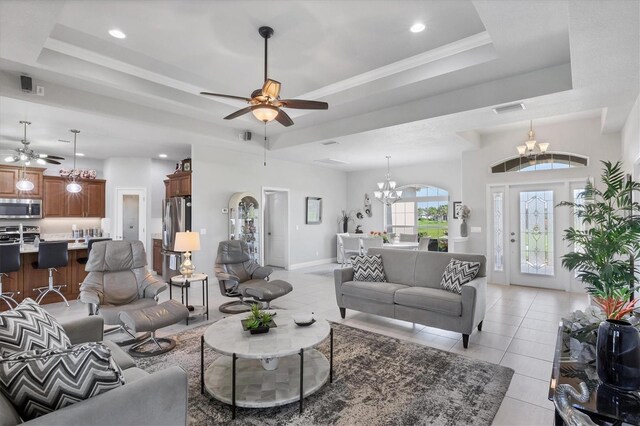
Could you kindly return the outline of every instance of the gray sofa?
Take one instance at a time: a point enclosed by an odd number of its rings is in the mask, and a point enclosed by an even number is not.
[[[136,367],[135,361],[119,347],[111,342],[103,341],[111,349],[113,358],[124,371],[125,385],[97,396],[23,423],[10,402],[0,392],[0,426],[11,426],[19,424],[32,425],[63,425],[67,426],[96,425],[187,425],[187,374],[182,368],[175,366],[150,374]],[[91,316],[61,324],[73,344],[101,341],[103,337],[103,319],[98,316]]]
[[[451,331],[462,333],[464,349],[468,347],[469,336],[476,327],[481,330],[485,313],[486,295],[486,259],[483,255],[378,248],[369,250],[368,254],[378,254],[382,257],[387,283],[353,281],[353,267],[336,269],[334,273],[336,297],[342,318],[345,318],[347,308],[359,311],[407,321]],[[481,263],[480,271],[474,280],[462,286],[462,295],[440,289],[441,277],[451,258]]]

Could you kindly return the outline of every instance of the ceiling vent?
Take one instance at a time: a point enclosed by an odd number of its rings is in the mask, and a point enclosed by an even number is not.
[[[331,165],[344,165],[349,164],[348,162],[340,160],[329,158],[324,158],[326,159],[313,160],[316,162]]]
[[[510,104],[497,107],[493,108],[494,113],[497,114],[501,114],[516,111],[525,110],[526,108],[524,104],[522,103],[517,103],[513,104]]]
[[[65,143],[70,143],[72,142],[68,140],[58,139],[58,142]]]
[[[324,141],[326,142],[322,142],[321,144],[326,146],[336,144],[338,144],[338,142],[334,141]]]

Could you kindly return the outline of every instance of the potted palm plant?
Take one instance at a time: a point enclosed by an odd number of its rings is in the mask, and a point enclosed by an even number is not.
[[[633,201],[633,193],[640,195],[640,183],[626,178],[620,162],[614,163],[603,161],[604,168],[601,176],[602,190],[588,180],[584,191],[575,202],[561,202],[561,206],[570,206],[584,226],[580,229],[571,227],[565,231],[565,240],[574,243],[575,251],[562,256],[562,266],[576,272],[576,276],[586,285],[586,289],[596,304],[601,307],[607,318],[599,326],[596,347],[596,361],[599,378],[606,384],[624,390],[635,390],[640,388],[640,338],[638,330],[626,320],[640,299],[634,299],[634,293],[638,286],[637,269],[630,260],[638,258],[640,254],[640,203]]]

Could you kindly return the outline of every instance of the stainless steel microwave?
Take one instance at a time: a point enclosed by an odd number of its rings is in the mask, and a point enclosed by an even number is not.
[[[37,219],[42,218],[42,200],[38,199],[8,199],[0,199],[0,219]]]

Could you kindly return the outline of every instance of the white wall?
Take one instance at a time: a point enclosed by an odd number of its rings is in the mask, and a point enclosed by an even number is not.
[[[352,172],[348,173],[347,181],[348,193],[348,210],[359,210],[363,212],[364,218],[349,224],[349,232],[354,232],[357,224],[361,224],[363,232],[384,231],[383,214],[383,205],[374,198],[373,191],[377,189],[377,182],[384,181],[387,171],[386,167],[380,169]],[[406,166],[394,166],[392,157],[391,162],[391,178],[397,182],[397,187],[409,184],[422,184],[441,188],[449,191],[449,209],[451,210],[452,202],[461,200],[461,178],[460,161],[440,162]],[[364,194],[368,194],[372,204],[372,217],[370,218],[364,215]],[[449,221],[449,235],[456,236],[460,234],[455,221]],[[453,212],[449,211],[450,218]]]
[[[640,162],[640,95],[636,100],[636,101],[628,117],[622,132],[622,155],[626,171],[629,173],[633,173],[635,164]],[[635,176],[636,181],[640,176]]]
[[[289,201],[290,261],[292,269],[307,263],[327,261],[336,257],[336,247],[335,236],[337,229],[335,219],[347,204],[346,173],[316,166],[273,159],[269,159],[266,168],[262,163],[262,156],[198,145],[192,147],[193,170],[192,181],[192,220],[194,232],[206,228],[207,234],[201,236],[201,250],[194,253],[193,260],[198,270],[212,275],[218,243],[228,238],[228,214],[224,214],[220,211],[228,206],[229,198],[236,192],[252,192],[260,201],[262,187],[290,188],[290,197]],[[305,225],[305,198],[308,196],[323,198],[323,223],[319,225]]]
[[[490,174],[490,165],[517,154],[515,147],[526,139],[528,130],[524,124],[522,129],[499,132],[481,136],[481,150],[463,153],[462,160],[462,199],[472,210],[469,222],[469,227],[481,227],[481,233],[470,233],[467,252],[487,254],[487,188],[489,184],[512,183],[524,183],[538,181],[553,181],[585,180],[589,177],[597,178],[601,172],[601,160],[618,161],[621,157],[621,133],[600,134],[600,118],[593,118],[546,125],[534,125],[537,140],[551,143],[549,151],[581,154],[589,157],[589,166],[576,168],[548,171]]]

